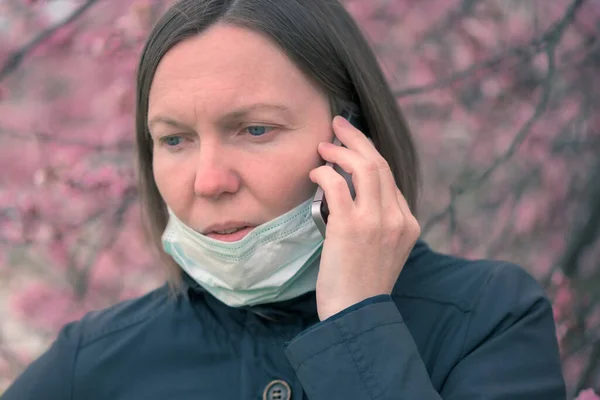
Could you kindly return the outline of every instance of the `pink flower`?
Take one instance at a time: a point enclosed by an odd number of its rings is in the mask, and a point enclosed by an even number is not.
[[[600,397],[591,389],[586,389],[588,390],[581,391],[578,396],[575,400],[600,400]]]

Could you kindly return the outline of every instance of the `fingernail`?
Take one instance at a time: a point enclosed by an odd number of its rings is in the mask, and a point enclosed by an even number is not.
[[[348,126],[349,124],[349,123],[344,117],[337,115],[334,119],[334,123],[341,127]]]

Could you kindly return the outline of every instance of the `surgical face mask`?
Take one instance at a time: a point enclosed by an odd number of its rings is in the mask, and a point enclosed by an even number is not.
[[[235,307],[268,303],[290,299],[315,289],[323,239],[311,216],[311,198],[295,208],[271,221],[257,227],[238,242],[222,242],[200,234],[182,222],[169,209],[169,220],[162,237],[163,248],[181,267],[192,278],[214,296],[227,305]]]

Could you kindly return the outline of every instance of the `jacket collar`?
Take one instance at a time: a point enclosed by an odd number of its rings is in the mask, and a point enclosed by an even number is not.
[[[317,314],[316,294],[314,290],[298,297],[288,300],[273,303],[250,306],[244,306],[235,309],[239,310],[243,310],[252,312],[266,319],[276,322],[283,322],[292,319],[302,318],[303,320],[315,318]],[[215,298],[183,270],[180,270],[182,275],[183,283],[183,289],[192,302],[195,298],[208,296],[226,308],[233,309]],[[429,250],[428,245],[420,238],[413,248],[406,264],[413,264],[423,254]]]

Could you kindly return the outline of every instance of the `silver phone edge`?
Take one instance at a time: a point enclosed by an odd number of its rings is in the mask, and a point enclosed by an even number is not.
[[[321,213],[322,198],[321,196],[321,200],[313,200],[311,208],[311,212],[312,216],[314,222],[321,234],[323,238],[325,238],[326,230],[326,226],[325,222]],[[322,189],[318,187],[317,191],[322,191]]]
[[[317,189],[312,203],[311,210],[312,217],[314,222],[321,234],[324,239],[326,235],[326,224],[323,218],[321,211],[322,202],[324,197],[324,193],[321,187],[317,185]],[[333,144],[340,146],[342,145],[341,141],[336,137],[334,136]],[[330,162],[326,162],[325,165],[334,168],[334,164]]]

